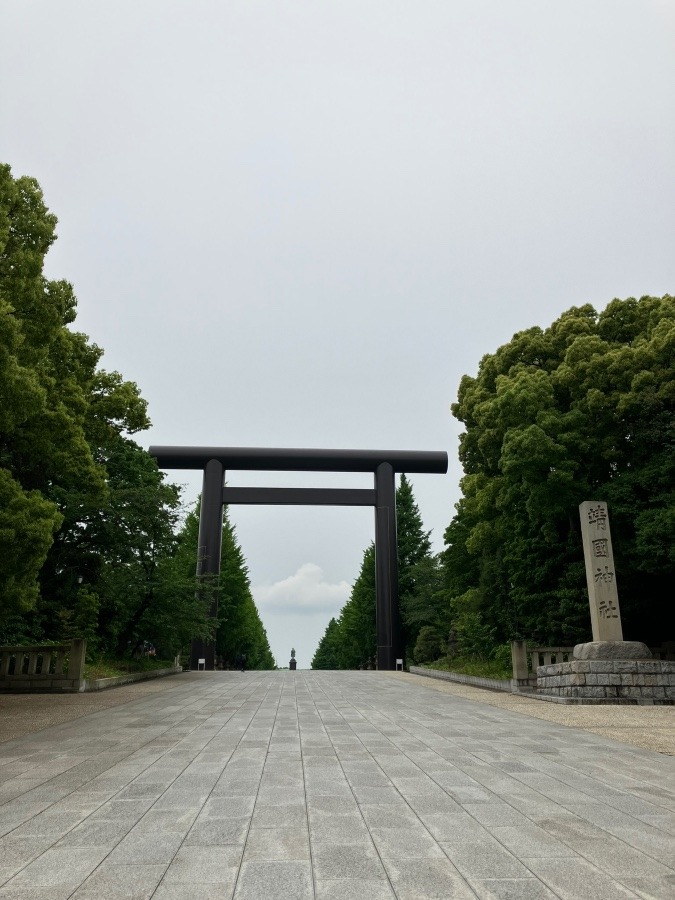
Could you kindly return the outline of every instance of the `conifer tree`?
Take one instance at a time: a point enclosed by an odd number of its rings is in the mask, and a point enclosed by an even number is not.
[[[340,648],[339,654],[340,668],[356,668],[373,664],[376,656],[375,571],[375,547],[372,543],[365,551],[359,575],[353,585],[350,597],[341,612],[339,620]]]
[[[336,618],[331,618],[311,662],[311,669],[340,669],[340,664],[339,648],[340,646],[340,627]]]
[[[396,494],[399,590],[402,617],[406,631],[408,654],[412,652],[420,627],[426,624],[437,624],[438,617],[434,608],[427,617],[419,612],[422,598],[438,595],[440,581],[438,566],[433,564],[429,533],[424,531],[422,520],[413,493],[411,484],[403,473]],[[365,552],[360,571],[347,602],[343,608],[337,621],[332,620],[321,640],[312,663],[312,668],[355,668],[374,664],[377,650],[376,620],[375,548],[372,543]]]
[[[223,513],[223,524],[216,641],[216,654],[227,667],[234,667],[241,654],[246,654],[246,667],[253,669],[275,669],[275,663],[264,627],[261,620],[251,592],[247,566],[226,506]],[[181,547],[179,552],[184,570],[191,571],[193,579],[196,566],[199,520],[199,506],[186,517],[181,536]]]
[[[266,633],[250,590],[250,582],[245,558],[236,537],[236,531],[230,520],[227,507],[224,508],[223,535],[221,549],[221,571],[219,585],[218,630],[216,642],[216,651],[226,664],[233,666],[240,655],[245,653],[247,669],[274,669],[275,664]]]
[[[423,572],[424,564],[431,559],[430,532],[424,531],[422,519],[414,497],[411,484],[403,472],[396,494],[397,538],[398,549],[399,597],[402,621],[404,629],[404,642],[407,657],[411,657],[421,625],[429,623],[427,617],[420,623],[412,611],[414,607],[420,607],[416,603],[422,582],[426,581],[427,575]]]

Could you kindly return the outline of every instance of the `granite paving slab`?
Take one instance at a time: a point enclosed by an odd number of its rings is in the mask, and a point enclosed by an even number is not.
[[[125,687],[120,702],[81,706],[77,716],[59,699],[65,718],[0,744],[0,900],[120,898],[135,900],[334,900],[476,900],[568,900],[675,897],[675,764],[673,758],[635,745],[642,710],[637,706],[631,744],[594,732],[588,707],[583,709],[586,730],[527,714],[529,706],[485,703],[443,691],[399,673],[282,671],[187,673],[150,690],[142,684]],[[621,710],[622,730],[630,727],[630,711]]]

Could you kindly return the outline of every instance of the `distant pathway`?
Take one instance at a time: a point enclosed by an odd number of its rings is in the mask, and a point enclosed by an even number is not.
[[[476,702],[402,673],[306,672],[193,673],[96,695],[57,699],[69,719],[0,744],[0,898],[208,900],[233,897],[237,900],[440,900],[478,897],[493,900],[668,898],[675,896],[675,761],[670,757],[507,708],[503,701]],[[0,694],[0,732],[18,701]],[[36,713],[43,708],[33,698],[19,698]],[[563,713],[570,708],[520,701]]]

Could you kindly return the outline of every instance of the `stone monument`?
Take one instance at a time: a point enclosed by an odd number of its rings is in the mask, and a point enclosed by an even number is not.
[[[294,648],[292,648],[291,653],[291,658],[289,662],[289,668],[291,671],[295,671],[297,667],[297,662],[295,658],[295,654],[296,652]]]
[[[622,629],[607,506],[603,501],[584,501],[579,508],[580,512],[593,641],[575,645],[572,660],[537,668],[537,693],[553,697],[565,698],[565,702],[607,703],[672,704],[675,698],[675,663],[664,660],[653,660],[651,652],[644,643],[637,641],[624,641]]]
[[[599,501],[585,501],[579,506],[590,609],[593,642],[608,641],[623,641],[622,629],[607,504]]]

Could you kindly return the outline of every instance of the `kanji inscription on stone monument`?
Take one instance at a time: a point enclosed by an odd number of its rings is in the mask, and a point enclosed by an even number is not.
[[[593,641],[623,641],[622,630],[607,507],[606,503],[599,501],[585,501],[579,506],[580,513],[591,618]]]

